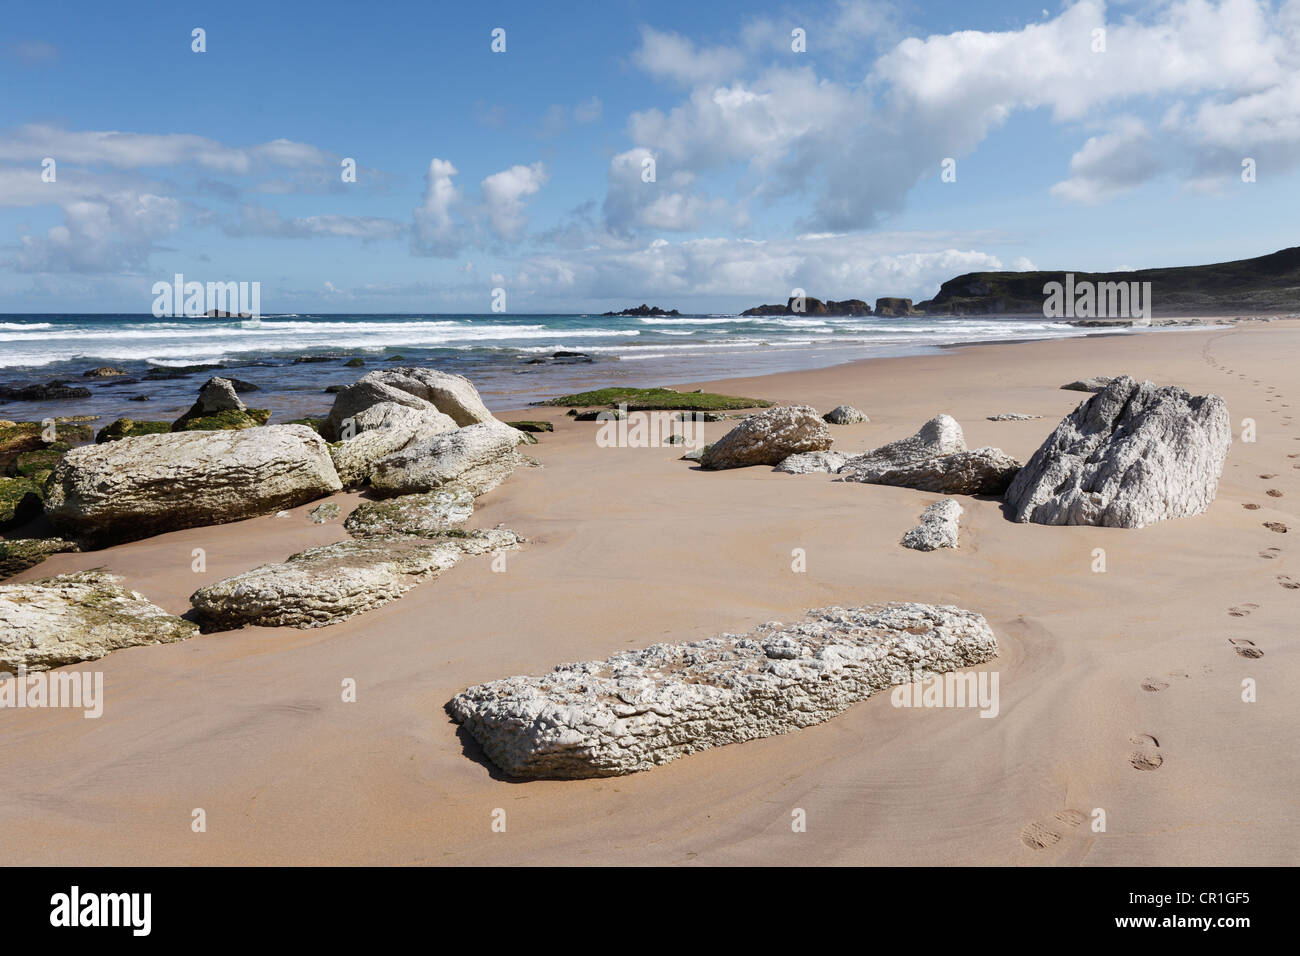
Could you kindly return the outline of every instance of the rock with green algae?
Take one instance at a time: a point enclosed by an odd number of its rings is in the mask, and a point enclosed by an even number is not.
[[[60,538],[42,538],[40,539],[18,539],[0,540],[0,579],[11,577],[44,561],[50,554],[77,551],[81,550],[76,543]]]
[[[148,434],[165,433],[171,431],[171,423],[164,421],[150,421],[136,420],[129,418],[120,418],[101,428],[95,437],[95,442],[99,444],[124,438]]]
[[[44,498],[44,478],[40,477],[0,477],[0,529],[22,523],[38,515],[41,511]]]
[[[0,585],[0,671],[15,672],[19,665],[35,671],[101,658],[114,650],[135,645],[166,643],[184,640],[198,633],[197,626],[149,602],[143,595],[119,586],[120,578],[98,569],[16,584]]]
[[[438,537],[449,529],[468,520],[474,509],[474,495],[467,489],[452,484],[432,492],[406,495],[379,501],[362,502],[345,520],[344,527],[352,536],[361,538],[410,536],[419,537]]]

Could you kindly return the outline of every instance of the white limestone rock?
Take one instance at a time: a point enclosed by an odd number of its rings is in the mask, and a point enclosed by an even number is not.
[[[344,527],[353,537],[393,537],[397,536],[436,537],[443,535],[447,530],[462,524],[472,516],[474,508],[474,497],[467,489],[453,485],[445,485],[434,492],[406,495],[379,501],[362,502],[345,520]]]
[[[149,602],[143,595],[119,586],[119,577],[97,570],[62,575],[18,584],[0,585],[0,671],[15,673],[20,665],[31,672],[100,658],[114,650],[137,645],[181,641],[198,633],[197,625],[173,615]]]
[[[345,488],[359,487],[369,481],[371,471],[379,460],[425,440],[456,430],[458,426],[452,419],[433,408],[416,408],[394,402],[380,402],[351,416],[355,435],[330,446],[331,458]]]
[[[746,418],[716,442],[709,446],[700,461],[704,469],[725,469],[757,465],[776,465],[794,454],[829,450],[832,440],[826,424],[812,407],[804,405],[794,406],[777,406]]]
[[[931,551],[941,548],[957,548],[959,535],[959,518],[963,511],[959,503],[951,498],[945,498],[928,506],[920,516],[920,524],[906,532],[900,542],[903,546],[914,550]]]
[[[1099,392],[1117,379],[1107,376],[1093,376],[1085,379],[1075,381],[1061,386],[1061,390],[1071,390],[1091,392]]]
[[[472,687],[452,699],[446,707],[500,769],[516,777],[586,778],[618,775],[645,770],[700,750],[785,733],[822,722],[878,691],[922,677],[976,665],[997,656],[997,638],[981,615],[954,607],[913,604],[890,604],[853,608],[823,607],[796,624],[768,623],[745,635],[725,635],[693,643],[659,644],[598,661],[561,665],[542,677],[512,677]]]
[[[988,416],[987,420],[996,422],[1007,421],[1022,421],[1042,418],[1044,416],[1021,413],[1001,413],[993,416]]]
[[[823,451],[791,455],[776,465],[775,470],[780,472],[797,475],[815,473],[834,473],[847,462],[851,456],[847,453],[831,451]]]
[[[495,487],[526,460],[514,451],[522,432],[498,422],[467,426],[414,443],[377,461],[371,470],[370,485],[375,494],[386,497],[431,491],[452,482],[462,485],[478,496]]]
[[[1160,387],[1125,376],[1117,379],[1066,417],[1015,477],[1004,498],[1009,514],[1015,521],[1054,525],[1093,525],[1136,529],[1156,521],[1201,514],[1212,503],[1233,436],[1226,402],[1217,395],[1193,396],[1178,387]]]
[[[411,588],[453,566],[463,555],[518,548],[521,538],[506,530],[449,533],[436,539],[407,538],[353,539],[302,551],[282,563],[261,566],[196,590],[190,600],[205,631],[225,630],[250,625],[312,628],[335,623],[391,602]]]
[[[840,405],[825,414],[822,419],[830,424],[841,425],[848,425],[869,422],[869,417],[858,409],[848,405]]]
[[[856,467],[853,459],[841,469],[838,481],[862,482],[903,487],[949,495],[1002,495],[1022,465],[998,448],[984,447],[892,466],[878,463],[873,465]]]
[[[230,522],[293,507],[342,490],[325,442],[311,428],[301,425],[279,425],[226,431],[192,431],[143,435],[71,449],[59,462],[50,479],[45,506],[47,516],[61,534],[97,547],[185,528]]]
[[[838,471],[846,480],[872,482],[873,475],[890,471],[906,465],[966,450],[964,435],[958,422],[949,415],[940,414],[924,424],[916,434],[851,457]]]

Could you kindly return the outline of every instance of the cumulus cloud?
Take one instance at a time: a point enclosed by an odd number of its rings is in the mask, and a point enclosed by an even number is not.
[[[497,237],[508,240],[517,240],[525,228],[527,220],[524,211],[526,198],[538,192],[549,178],[543,163],[537,162],[530,166],[518,165],[486,177],[481,184],[483,210],[490,229]]]
[[[813,195],[812,210],[798,226],[811,230],[868,229],[899,209],[910,188],[946,157],[967,156],[1016,112],[1043,109],[1058,123],[1112,127],[1084,142],[1069,162],[1071,176],[1056,187],[1056,196],[1073,201],[1102,201],[1173,166],[1185,180],[1234,170],[1242,155],[1264,154],[1272,167],[1286,169],[1300,164],[1300,0],[1287,0],[1276,8],[1262,0],[1180,0],[1110,14],[1099,0],[1080,0],[1052,16],[1012,31],[964,31],[903,39],[881,54],[859,80],[832,77],[810,64],[791,67],[771,24],[762,23],[740,30],[733,48],[712,48],[705,63],[699,49],[679,36],[646,31],[636,61],[646,72],[690,87],[677,106],[634,113],[627,124],[631,142],[679,170],[695,174],[739,165],[750,172],[749,198]],[[841,35],[882,42],[899,28],[867,4],[845,2],[836,19]],[[605,202],[611,228],[627,230],[639,217],[626,215],[627,197],[613,196]],[[1131,118],[1140,108],[1158,111],[1175,106],[1157,133],[1139,131]],[[753,55],[765,42],[783,59]],[[611,170],[611,195],[623,187]]]
[[[452,163],[435,157],[431,159],[426,177],[426,187],[423,202],[414,210],[414,231],[411,244],[413,253],[443,257],[455,257],[463,242],[452,216],[453,210],[462,200],[459,189],[453,184],[453,177],[459,173]]]
[[[1104,135],[1089,138],[1070,161],[1070,178],[1052,186],[1052,193],[1069,200],[1084,203],[1098,203],[1144,182],[1159,171],[1162,164],[1151,133],[1143,122],[1133,117],[1123,117],[1116,122],[1113,129]]]
[[[84,273],[137,271],[145,267],[157,241],[180,230],[186,206],[177,200],[156,195],[125,192],[97,198],[72,200],[63,207],[64,223],[49,229],[45,236],[24,235],[10,265],[19,272],[73,272]]]

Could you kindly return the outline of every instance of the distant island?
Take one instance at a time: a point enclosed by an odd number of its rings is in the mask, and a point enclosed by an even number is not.
[[[840,301],[819,299],[804,296],[800,308],[795,307],[801,304],[792,296],[785,305],[762,305],[743,311],[741,316],[821,315],[826,316],[902,316],[921,315],[914,309],[911,299],[892,297],[877,298],[874,311],[868,303],[860,299],[852,299]]]
[[[677,309],[667,310],[643,304],[637,307],[630,308],[617,312],[608,311],[601,314],[605,317],[671,317],[681,315]]]

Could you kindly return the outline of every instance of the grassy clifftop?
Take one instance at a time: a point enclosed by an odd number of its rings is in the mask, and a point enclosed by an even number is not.
[[[1075,282],[1150,282],[1154,316],[1212,314],[1222,312],[1267,312],[1300,311],[1300,247],[1292,247],[1266,256],[1214,264],[1105,273],[1074,272]],[[916,308],[929,314],[1042,314],[1044,298],[1043,287],[1047,282],[1064,282],[1065,271],[1038,271],[1030,272],[982,272],[965,274],[944,282],[935,298],[917,304]]]

